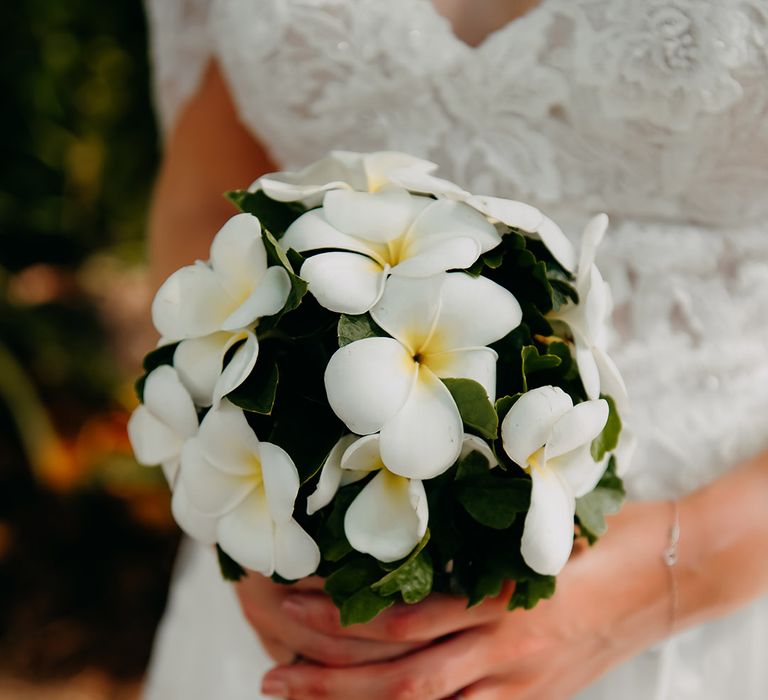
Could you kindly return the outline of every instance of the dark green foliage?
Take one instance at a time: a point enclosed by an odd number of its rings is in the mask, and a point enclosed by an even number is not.
[[[592,544],[605,533],[607,526],[604,517],[618,512],[624,502],[626,494],[622,480],[616,473],[615,457],[611,457],[605,473],[596,487],[593,491],[578,499],[576,505],[576,514],[582,535]]]
[[[231,201],[242,211],[252,214],[258,218],[263,226],[274,236],[279,239],[294,220],[306,211],[304,207],[297,203],[291,202],[278,202],[267,197],[262,191],[250,192],[246,190],[235,190],[226,193],[226,197]]]
[[[484,388],[476,381],[469,379],[459,379],[447,378],[442,380],[449,390],[458,408],[464,425],[469,431],[491,440],[496,438],[498,427],[498,418],[493,406],[490,402]]]
[[[217,544],[216,549],[217,557],[221,573],[223,578],[228,581],[237,582],[247,575],[246,570],[232,558]]]
[[[338,337],[338,345],[341,347],[358,340],[373,337],[386,336],[386,333],[379,327],[368,313],[354,316],[342,314],[339,318],[337,331]]]
[[[227,395],[227,399],[235,405],[245,410],[267,415],[271,415],[275,402],[279,379],[279,371],[276,362],[260,363],[259,371],[253,371],[241,385]]]
[[[609,406],[609,416],[603,431],[596,437],[591,446],[591,451],[593,459],[599,462],[604,458],[605,454],[615,449],[618,443],[619,438],[622,426],[621,420],[613,398],[606,396],[601,397],[606,400]]]

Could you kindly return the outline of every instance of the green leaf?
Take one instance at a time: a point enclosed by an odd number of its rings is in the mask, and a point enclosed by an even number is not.
[[[294,202],[280,202],[270,199],[263,191],[251,192],[247,190],[234,190],[224,194],[231,201],[242,211],[252,214],[258,218],[263,226],[278,237],[282,235],[291,223],[307,210],[301,205]]]
[[[346,563],[327,577],[324,586],[325,592],[329,594],[336,605],[340,607],[346,599],[363,589],[367,588],[381,578],[381,569],[377,562],[371,557],[365,556],[360,556]]]
[[[474,520],[481,524],[494,529],[502,530],[511,526],[518,514],[526,512],[530,506],[531,480],[525,478],[504,476],[504,472],[499,472],[499,477],[490,471],[485,476],[469,478],[457,484],[457,498]]]
[[[339,319],[337,328],[338,342],[340,348],[350,343],[367,338],[374,337],[386,336],[386,333],[379,327],[368,313],[358,315],[350,315],[342,314]]]
[[[607,528],[605,516],[614,514],[620,510],[626,495],[623,483],[615,472],[615,460],[612,456],[605,473],[596,487],[593,491],[576,500],[576,515],[578,519],[581,532],[591,545],[604,534]]]
[[[222,576],[225,580],[234,582],[238,581],[247,575],[246,570],[232,558],[217,544],[216,549],[218,561]]]
[[[618,443],[622,427],[622,423],[616,407],[615,402],[612,397],[603,395],[601,398],[605,399],[608,403],[609,407],[609,416],[603,431],[594,439],[591,445],[591,453],[593,458],[596,462],[600,462],[604,458],[605,454],[615,449]]]
[[[553,307],[557,311],[563,306],[569,303],[578,304],[579,300],[578,291],[568,282],[561,279],[555,279],[548,277],[550,285],[552,289]]]
[[[279,380],[279,372],[277,364],[273,361],[266,367],[261,364],[257,364],[254,370],[244,382],[226,396],[229,401],[244,410],[266,415],[271,415],[275,402]]]
[[[364,588],[343,601],[340,607],[340,615],[342,627],[369,622],[384,610],[393,605],[397,600],[393,597],[385,597],[368,588]]]
[[[510,409],[523,394],[520,392],[510,396],[505,396],[498,399],[495,404],[495,409],[497,413],[499,422],[501,423]]]
[[[487,439],[495,439],[498,431],[498,417],[482,385],[470,379],[460,378],[447,378],[442,380],[449,390],[459,410],[462,420],[467,427],[474,430]]]
[[[474,450],[458,461],[455,476],[455,481],[463,481],[487,476],[491,468],[487,459],[479,450]]]
[[[533,345],[529,345],[522,348],[521,354],[522,362],[522,376],[523,392],[528,391],[528,380],[529,376],[538,372],[549,370],[558,367],[561,363],[561,358],[553,354],[548,354],[540,355],[539,350]]]
[[[518,608],[531,609],[541,600],[550,598],[555,593],[556,583],[555,577],[551,576],[543,576],[537,574],[528,580],[518,581],[508,607],[511,610]]]
[[[433,575],[432,561],[427,551],[424,549],[430,538],[430,532],[428,529],[420,543],[403,563],[371,586],[374,591],[384,596],[391,596],[399,592],[406,603],[413,604],[419,602],[428,596],[432,589]]]

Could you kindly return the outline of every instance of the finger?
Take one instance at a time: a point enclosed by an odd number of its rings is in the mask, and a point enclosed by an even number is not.
[[[496,621],[505,612],[514,584],[507,584],[500,595],[468,609],[466,599],[447,595],[433,595],[417,605],[398,604],[384,611],[371,621],[362,625],[342,626],[339,611],[327,596],[299,594],[287,595],[282,604],[284,610],[295,620],[321,633],[336,636],[395,642],[427,642],[452,633]]]
[[[328,635],[317,631],[289,617],[280,607],[280,603],[285,597],[280,590],[281,586],[254,578],[249,584],[238,587],[238,598],[247,621],[259,635],[276,641],[296,655],[304,656],[317,662],[337,667],[375,662],[399,657],[413,650],[417,645],[399,642],[385,642],[373,640],[358,640],[348,637]]]
[[[360,700],[438,700],[451,696],[485,676],[493,659],[493,635],[486,634],[484,627],[462,633],[395,661],[343,669],[324,668],[310,665],[282,666],[272,670],[263,678],[262,694],[280,697],[289,697],[293,700]]]
[[[288,665],[294,662],[296,658],[296,653],[292,650],[277,640],[266,636],[262,634],[258,634],[260,640],[265,650],[274,661],[279,665]]]

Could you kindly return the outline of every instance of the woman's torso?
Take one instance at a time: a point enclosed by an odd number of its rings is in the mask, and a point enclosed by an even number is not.
[[[639,447],[626,481],[634,498],[668,498],[692,490],[768,445],[768,19],[766,0],[545,0],[521,17],[492,32],[475,48],[464,43],[428,0],[157,0],[148,8],[154,21],[158,98],[168,128],[211,56],[219,62],[244,122],[284,169],[298,168],[333,150],[404,150],[440,163],[440,174],[475,192],[526,200],[541,206],[573,235],[594,211],[607,210],[613,222],[599,261],[614,290],[617,323],[613,352],[629,386]],[[711,671],[737,641],[735,621],[721,642],[705,631],[679,647],[679,654],[709,654]],[[637,698],[653,697],[661,681],[659,661],[637,660],[622,685],[639,683],[634,677],[648,677]],[[737,638],[754,647],[758,627],[744,620]],[[696,697],[696,683],[689,679],[664,697]],[[768,681],[758,678],[741,696],[757,699]],[[678,660],[678,682],[685,680],[685,662]],[[749,658],[744,656],[742,678],[749,676]],[[765,606],[758,622],[768,628]],[[642,663],[652,663],[654,673],[643,672]]]

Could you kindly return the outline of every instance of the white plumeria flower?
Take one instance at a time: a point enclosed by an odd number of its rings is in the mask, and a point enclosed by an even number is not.
[[[308,282],[310,290],[322,306],[338,313],[360,314],[370,309],[380,298],[388,275],[407,277],[425,277],[452,269],[465,269],[472,265],[481,254],[497,246],[502,240],[493,226],[480,214],[462,203],[411,195],[406,190],[390,187],[374,193],[334,190],[325,195],[323,207],[303,214],[291,225],[280,242],[285,249],[293,248],[299,252],[323,249],[335,249],[309,257],[302,266],[300,274]]]
[[[182,447],[186,440],[194,436],[198,429],[198,419],[193,401],[174,368],[168,365],[162,365],[148,374],[143,388],[143,403],[134,410],[128,422],[127,431],[137,462],[148,466],[161,465],[167,481],[172,487],[176,479]]]
[[[430,171],[412,167],[406,167],[391,172],[389,176],[392,182],[410,191],[430,194],[464,203],[490,218],[507,225],[537,236],[544,244],[556,260],[568,271],[573,271],[576,264],[576,255],[573,245],[555,222],[536,208],[526,203],[492,196],[474,195],[449,181],[432,175]]]
[[[456,403],[441,378],[468,378],[479,382],[493,401],[495,394],[497,353],[486,346],[503,337],[520,324],[522,315],[518,302],[510,292],[490,280],[457,272],[419,279],[391,278],[379,303],[371,309],[372,318],[392,337],[373,337],[353,342],[341,348],[332,356],[325,373],[325,384],[330,406],[352,432],[363,435],[379,432],[381,457],[388,470],[401,476],[414,479],[432,478],[449,468],[459,456],[463,434],[462,421]]]
[[[242,411],[224,399],[218,409],[211,409],[203,419],[197,436],[186,443],[183,450],[178,488],[183,489],[186,498],[197,513],[216,520],[215,537],[222,549],[240,564],[267,576],[277,573],[287,579],[298,579],[312,574],[319,564],[320,554],[317,545],[293,518],[293,510],[299,487],[299,474],[291,458],[283,449],[269,442],[260,442],[248,424]]]
[[[608,225],[608,217],[604,214],[599,214],[589,221],[583,233],[575,287],[579,297],[579,304],[569,302],[558,310],[550,313],[548,318],[566,323],[573,335],[575,356],[581,379],[589,399],[597,399],[602,393],[613,397],[622,413],[628,409],[627,390],[618,368],[606,352],[608,323],[612,308],[610,289],[594,263],[597,248],[603,237]]]
[[[251,191],[261,190],[273,200],[284,202],[299,202],[308,207],[320,205],[325,192],[336,189],[342,189],[373,192],[389,184],[388,176],[390,172],[404,168],[418,172],[431,172],[437,168],[436,164],[399,152],[388,151],[369,153],[360,153],[344,151],[332,151],[328,156],[297,172],[282,172],[272,173],[261,177],[250,187]]]
[[[258,343],[252,328],[260,317],[276,314],[286,304],[292,283],[285,269],[278,266],[268,267],[259,219],[249,214],[238,214],[227,221],[212,242],[210,263],[198,263],[179,269],[168,278],[158,291],[152,304],[152,318],[165,343],[182,341],[176,351],[174,362],[184,382],[199,405],[210,405],[235,388],[251,373],[258,354]],[[225,354],[236,342],[245,341],[238,349],[223,373],[222,364]]]
[[[356,497],[347,510],[344,523],[346,537],[354,549],[371,555],[383,562],[397,561],[408,555],[421,540],[426,532],[428,521],[428,509],[425,491],[421,480],[402,477],[389,471],[381,460],[379,435],[346,436],[337,443],[324,464],[316,491],[308,499],[307,511],[310,515],[330,503],[340,487],[361,480],[372,472],[379,472]]]
[[[531,504],[525,520],[521,549],[524,560],[534,571],[547,575],[557,575],[568,560],[573,547],[575,505],[576,499],[592,491],[605,471],[607,460],[595,462],[591,455],[591,442],[603,430],[608,418],[609,409],[606,400],[590,400],[574,406],[570,396],[558,387],[544,386],[523,394],[511,408],[502,422],[501,432],[504,449],[511,459],[529,473],[532,479]]]

